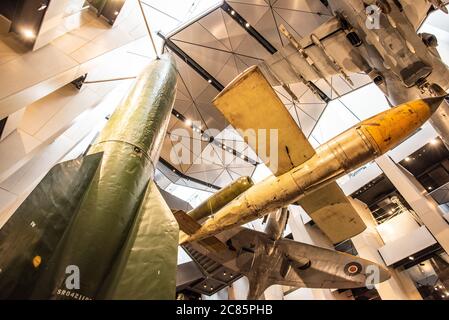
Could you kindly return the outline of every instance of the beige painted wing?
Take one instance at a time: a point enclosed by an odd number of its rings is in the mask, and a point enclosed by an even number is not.
[[[277,177],[311,158],[316,153],[296,123],[259,68],[255,66],[248,69],[230,84],[214,99],[213,103],[223,114],[233,127],[239,131],[247,143],[258,155]],[[270,140],[270,130],[277,132],[277,140],[274,135]],[[269,140],[277,141],[277,146]],[[265,134],[259,130],[267,130]]]
[[[252,135],[244,135],[245,140],[268,166],[273,165],[270,169],[276,177],[305,162],[314,155],[315,151],[295,122],[259,68],[255,66],[247,70],[228,85],[214,100],[214,104],[237,130],[255,130]],[[311,217],[322,231],[335,243],[348,239],[364,230],[366,226],[336,183],[333,184],[307,196],[300,202],[304,209]],[[266,153],[261,150],[257,133],[261,129],[278,129],[278,140],[277,147],[270,152],[270,143],[266,148]]]
[[[336,182],[333,182],[299,201],[299,203],[317,225],[327,236],[331,241],[335,244],[353,237],[366,229],[366,225]]]

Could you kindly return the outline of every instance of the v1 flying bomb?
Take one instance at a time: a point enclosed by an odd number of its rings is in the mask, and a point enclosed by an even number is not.
[[[358,215],[348,216],[344,206],[334,199],[341,191],[336,184],[335,180],[382,155],[402,142],[422,126],[434,114],[445,99],[445,96],[422,99],[400,105],[359,123],[321,146],[315,151],[297,126],[293,126],[294,121],[259,68],[255,66],[250,68],[234,80],[215,98],[214,103],[235,128],[242,129],[250,128],[254,129],[261,128],[267,129],[277,127],[279,131],[279,144],[278,148],[279,168],[275,174],[248,189],[216,213],[195,230],[185,230],[180,240],[181,244],[205,239],[262,217],[276,210],[295,203],[301,204],[324,233],[336,242],[343,232],[358,234],[364,230],[365,226]],[[255,143],[252,147],[257,151],[258,146],[256,137],[245,136],[246,142]],[[315,217],[313,208],[327,203],[331,205],[319,208]]]

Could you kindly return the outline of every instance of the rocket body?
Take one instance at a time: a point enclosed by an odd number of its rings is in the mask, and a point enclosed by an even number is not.
[[[89,155],[102,153],[101,162],[84,194],[77,210],[55,253],[43,274],[33,296],[37,298],[44,296],[48,296],[54,299],[66,299],[69,291],[66,284],[67,275],[66,266],[77,266],[80,274],[80,288],[74,291],[79,299],[93,299],[98,297],[134,222],[144,197],[149,182],[153,179],[155,167],[165,135],[175,98],[177,77],[175,64],[170,56],[163,56],[160,60],[156,60],[143,70],[126,98],[122,101],[89,151]],[[41,290],[52,290],[44,295]]]

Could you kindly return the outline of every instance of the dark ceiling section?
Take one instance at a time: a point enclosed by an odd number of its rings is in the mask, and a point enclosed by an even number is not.
[[[412,174],[422,185],[425,188],[430,192],[439,188],[449,182],[449,152],[441,140],[439,138],[430,142],[423,147],[400,162],[400,164]]]
[[[30,47],[34,44],[36,36],[39,32],[46,10],[50,1],[48,0],[18,0],[16,6],[16,10],[12,19],[11,20],[11,32],[16,33],[19,37],[26,45]]]
[[[93,7],[97,10],[97,14],[98,16],[102,16],[112,25],[113,25],[124,4],[126,0],[88,0],[87,2]]]
[[[388,219],[401,212],[403,208],[407,209],[411,209],[409,205],[387,177],[383,174],[382,174],[351,195],[353,197],[363,202],[368,206],[374,217],[379,223],[382,223]]]
[[[3,131],[6,125],[7,119],[8,119],[7,117],[0,120],[0,140],[2,137]]]
[[[0,15],[2,15],[6,18],[11,21],[13,19],[17,4],[22,1],[14,0],[4,0],[0,1]]]
[[[237,273],[232,270],[227,268],[204,255],[194,249],[189,245],[182,246],[186,252],[192,259],[200,270],[204,277],[198,279],[190,284],[178,289],[195,292],[199,294],[203,294],[208,296],[212,295],[229,286],[244,275]],[[179,292],[182,290],[176,290]]]

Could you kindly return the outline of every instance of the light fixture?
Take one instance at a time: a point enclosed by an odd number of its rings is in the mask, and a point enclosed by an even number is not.
[[[429,186],[428,189],[428,190],[432,190],[433,188]]]
[[[42,3],[38,9],[37,10],[37,11],[41,11],[46,9],[47,8],[47,4],[43,3]]]
[[[115,11],[114,14],[116,16],[120,13],[117,11]]]
[[[432,139],[430,142],[430,144],[435,146],[435,145],[439,144],[439,140],[437,139]]]
[[[189,119],[187,119],[186,118],[185,123],[187,126],[191,126],[192,125],[192,121]]]
[[[31,39],[35,38],[35,36],[34,32],[30,29],[24,29],[22,32],[23,36],[27,39]]]
[[[406,162],[410,162],[412,159],[410,157],[406,157],[405,160]]]
[[[235,15],[235,11],[233,9],[231,12],[231,15]]]
[[[223,275],[226,276],[226,272],[223,272]]]
[[[250,24],[247,22],[246,21],[245,27],[248,28],[250,27]]]
[[[209,84],[213,82],[212,81],[211,79],[208,79],[208,82]]]
[[[412,261],[414,260],[414,257],[412,256],[411,255],[408,259]]]

